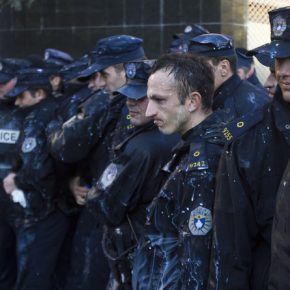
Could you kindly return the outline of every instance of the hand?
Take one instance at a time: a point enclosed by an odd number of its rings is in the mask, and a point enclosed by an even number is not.
[[[69,183],[69,187],[72,192],[76,202],[79,205],[84,205],[86,202],[86,197],[89,190],[87,187],[81,186],[80,185],[80,178],[81,177],[77,176],[73,178],[72,178]]]
[[[16,173],[11,172],[13,173],[10,173],[5,177],[3,181],[3,185],[4,189],[7,194],[11,194],[13,191],[17,189],[14,178],[15,178],[16,174]]]

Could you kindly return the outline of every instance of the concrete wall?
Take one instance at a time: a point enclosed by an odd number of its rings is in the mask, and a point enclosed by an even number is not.
[[[36,0],[29,9],[25,8],[21,11],[15,11],[6,6],[0,12],[0,57],[21,57],[31,54],[37,54],[42,55],[45,48],[50,47],[67,51],[77,58],[92,48],[98,39],[112,34],[129,34],[143,38],[148,58],[156,57],[166,50],[173,34],[182,31],[187,23],[199,23],[212,32],[221,32],[236,35],[239,39],[239,43],[244,43],[246,38],[244,23],[244,4],[248,0],[101,0]]]

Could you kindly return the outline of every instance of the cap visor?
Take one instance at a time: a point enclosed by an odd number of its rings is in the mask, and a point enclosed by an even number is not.
[[[18,87],[16,86],[15,88],[8,92],[6,96],[9,97],[15,97],[19,95],[24,92],[24,91],[28,89],[28,87],[26,86],[18,86]]]
[[[119,93],[127,97],[128,98],[137,100],[145,97],[146,95],[147,97],[147,85],[145,84],[127,84],[117,90]]]
[[[92,64],[92,65],[85,69],[86,70],[81,71],[79,77],[87,77],[106,68],[106,66],[98,64]]]

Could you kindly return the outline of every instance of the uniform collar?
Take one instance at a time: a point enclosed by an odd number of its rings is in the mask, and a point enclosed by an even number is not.
[[[174,151],[177,151],[182,150],[188,148],[193,141],[199,139],[203,139],[203,137],[207,134],[207,130],[213,127],[216,127],[217,123],[222,125],[223,120],[223,112],[213,112],[205,119],[199,124],[196,126],[190,129],[185,133],[181,136],[181,140],[174,149]],[[222,131],[223,126],[221,126],[220,129],[217,128],[217,130],[220,130]]]
[[[238,87],[242,81],[239,77],[239,76],[235,74],[228,79],[222,84],[216,90],[214,94],[213,103],[213,110],[220,109],[222,109],[224,106],[225,100],[229,97],[233,96],[233,93],[237,86]]]

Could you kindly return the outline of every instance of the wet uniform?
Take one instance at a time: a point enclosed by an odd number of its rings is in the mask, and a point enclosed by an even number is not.
[[[59,251],[67,229],[67,221],[65,216],[55,208],[55,200],[57,195],[56,180],[52,159],[47,152],[46,134],[45,130],[48,123],[54,116],[56,105],[53,100],[48,98],[33,106],[22,110],[26,111],[26,115],[23,123],[19,140],[19,145],[18,152],[20,156],[21,162],[20,166],[15,170],[16,174],[15,181],[17,188],[18,194],[22,192],[23,198],[14,201],[10,200],[9,209],[9,213],[5,216],[15,234],[16,240],[17,272],[17,277],[16,288],[20,290],[23,289],[50,289],[51,277],[55,266]]]
[[[16,275],[15,254],[15,240],[13,232],[6,220],[7,215],[9,212],[10,197],[6,193],[2,185],[3,179],[12,169],[19,167],[20,161],[17,149],[17,143],[20,133],[24,116],[20,110],[14,106],[14,100],[12,103],[5,101],[0,101],[0,174],[1,182],[0,191],[0,249],[1,247],[0,256],[0,289],[12,289],[15,282]]]
[[[181,141],[174,149],[172,158],[168,164],[163,168],[162,173],[167,175],[167,179],[160,191],[149,207],[148,224],[145,228],[145,236],[137,250],[133,266],[133,289],[140,289],[206,289],[209,265],[210,252],[212,237],[212,210],[214,199],[215,173],[223,146],[223,139],[216,141],[221,132],[213,133],[211,127],[221,122],[220,113],[213,113],[201,123],[184,134]]]
[[[216,90],[214,96],[213,106],[213,110],[223,109],[228,116],[226,121],[231,121],[248,113],[253,111],[269,102],[270,100],[265,91],[244,80],[241,80],[237,75],[233,75],[218,88]]]
[[[50,138],[50,146],[52,154],[59,160],[69,163],[73,163],[77,162],[77,169],[75,173],[81,177],[81,185],[89,188],[96,182],[108,163],[112,153],[110,149],[112,143],[117,143],[125,137],[131,129],[127,116],[128,112],[125,108],[125,97],[121,95],[117,95],[110,102],[108,96],[101,95],[99,99],[90,98],[82,105],[83,109],[81,113],[67,121],[63,126],[61,130],[56,131]],[[94,289],[96,284],[101,285],[105,287],[109,275],[109,271],[106,260],[103,254],[100,241],[103,234],[102,228],[99,223],[92,214],[89,205],[82,208],[78,221],[74,239],[71,266],[68,276],[66,285],[66,289]],[[118,130],[113,129],[118,126]],[[97,270],[98,275],[94,274]]]
[[[288,161],[288,165],[285,170],[277,195],[275,216],[274,219],[272,233],[271,263],[269,278],[269,290],[279,290],[290,289],[289,273],[290,269],[289,270],[290,264],[289,265],[290,253],[289,249],[290,239],[290,232],[289,228],[290,214],[290,197],[289,193],[290,189],[290,164]]]
[[[117,268],[113,270],[117,276],[117,280],[122,281],[121,276],[125,277],[122,282],[130,288],[131,279],[130,275],[131,267],[130,259],[134,249],[143,231],[146,213],[146,208],[158,191],[163,181],[163,176],[159,174],[160,168],[166,163],[170,156],[171,149],[176,143],[178,139],[178,135],[164,135],[160,133],[157,127],[151,122],[143,126],[136,127],[132,134],[127,137],[114,147],[115,157],[104,171],[97,184],[97,191],[99,195],[96,200],[97,204],[97,209],[95,213],[105,224],[107,229],[105,237],[104,250],[112,265]]]
[[[289,104],[284,101],[280,90],[278,90],[272,103],[246,117],[236,121],[226,127],[224,132],[229,144],[223,154],[219,171],[214,214],[215,218],[214,237],[214,254],[211,266],[211,273],[209,289],[219,289],[223,290],[230,289],[255,289],[259,290],[268,289],[268,273],[270,262],[271,231],[276,199],[276,195],[281,178],[290,156],[290,123]]]

